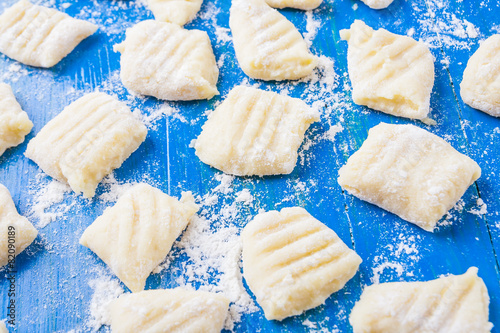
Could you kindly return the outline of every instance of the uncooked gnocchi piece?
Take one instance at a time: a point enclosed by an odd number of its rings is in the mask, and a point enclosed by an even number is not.
[[[382,9],[387,7],[395,0],[362,0],[366,5],[373,9]]]
[[[193,19],[196,15],[200,9],[202,4],[203,0],[148,0],[148,4],[155,17],[156,20],[165,22],[169,22],[177,24],[181,26],[185,25]]]
[[[125,42],[114,46],[115,51],[121,52],[121,79],[126,88],[140,94],[152,96],[165,100],[188,100],[209,99],[218,93],[216,86],[219,73],[209,38],[206,32],[198,30],[186,30],[176,24],[147,20],[139,23],[131,28],[127,29]]]
[[[472,107],[496,117],[500,117],[500,33],[490,37],[485,41],[481,45],[476,52],[472,55],[467,64],[460,87],[461,96],[464,102]]]
[[[242,232],[243,252],[243,274],[248,285],[256,297],[258,303],[263,309],[267,319],[281,320],[287,317],[300,314],[304,311],[320,305],[333,293],[339,290],[355,275],[362,260],[356,253],[345,245],[335,232],[309,214],[304,208],[295,207],[259,214],[246,225]]]
[[[3,319],[1,322],[0,320],[0,333],[9,333],[6,327],[5,322]]]
[[[464,275],[452,275],[425,282],[396,282],[379,284],[366,287],[351,313],[349,320],[353,328],[354,333],[411,333],[418,332],[441,333],[489,333],[493,326],[488,320],[489,312],[489,298],[487,289],[482,279],[477,276],[477,267],[470,267]]]
[[[16,99],[10,86],[4,83],[0,83],[0,156],[4,153],[6,149],[16,146],[23,142],[26,135],[31,131],[33,124],[30,120],[26,112],[23,111]]]
[[[52,177],[62,182],[69,184],[76,193],[82,192],[85,197],[89,198],[94,196],[96,187],[100,181],[114,169],[119,167],[140,145],[146,139],[147,129],[143,124],[133,116],[127,105],[104,93],[95,92],[86,95],[67,106],[63,111],[43,127],[36,137],[29,142],[25,155],[39,165],[42,170]]]
[[[471,184],[480,177],[481,170],[475,161],[455,150],[452,146],[439,137],[413,125],[397,125],[381,123],[369,130],[368,137],[359,150],[353,154],[339,171],[338,183],[350,193],[363,200],[367,201],[391,212],[406,220],[415,224],[427,231],[433,231],[438,221],[460,198]]]
[[[111,329],[113,333],[127,333],[131,332],[152,333],[162,332],[177,333],[219,333],[222,329],[228,310],[229,300],[221,294],[201,291],[196,291],[177,288],[169,289],[149,290],[131,294],[124,294],[110,304],[111,320]]]
[[[340,31],[341,38],[348,41],[348,70],[352,86],[352,96],[355,103],[397,116],[426,121],[429,110],[431,93],[434,82],[434,68],[433,57],[426,45],[409,37],[393,34],[384,29],[374,30],[363,22],[356,19],[349,29]]]
[[[190,219],[198,210],[191,192],[183,192],[180,201],[147,184],[142,183],[134,186],[121,196],[115,205],[105,210],[102,216],[98,217],[85,231],[80,239],[80,244],[86,246],[99,256],[112,270],[123,283],[133,292],[143,291],[148,276],[164,259],[170,250],[174,242],[187,225]]]
[[[316,8],[320,6],[323,1],[324,0],[265,0],[269,6],[276,8],[288,8],[286,7],[306,10],[311,10]]]
[[[237,59],[243,71],[252,78],[266,80],[293,80],[302,78],[310,74],[317,65],[317,58],[310,53],[306,43],[294,25],[276,10],[272,8],[263,0],[232,0],[229,24],[233,37],[233,42]]]
[[[311,123],[319,120],[319,115],[305,104],[302,100],[249,87],[239,86],[232,90],[222,104],[218,106],[203,126],[202,131],[195,144],[196,154],[203,162],[227,173],[240,176],[247,175],[257,175],[288,174],[292,172],[295,166],[297,158],[297,151],[303,140],[305,132]]]
[[[13,259],[12,255],[17,255],[20,253],[32,243],[37,236],[38,232],[29,221],[18,213],[10,194],[7,188],[0,183],[0,267],[9,264],[9,259]],[[14,247],[9,248],[10,244],[14,244]],[[16,267],[10,267],[10,270],[14,270]]]
[[[66,14],[56,10],[32,4],[25,0],[21,0],[4,12],[0,17],[0,51],[9,57],[27,65],[48,68],[57,64],[67,55],[84,39],[91,35],[97,30],[97,26],[89,22],[72,18]]]

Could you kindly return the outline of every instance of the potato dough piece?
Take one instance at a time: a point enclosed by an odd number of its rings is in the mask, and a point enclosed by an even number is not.
[[[22,110],[13,93],[11,88],[8,84],[0,83],[0,156],[4,153],[6,149],[16,146],[23,142],[26,135],[31,131],[33,124],[30,120],[26,112]]]
[[[480,177],[481,171],[477,163],[468,157],[458,152],[445,141],[437,136],[415,126],[411,125],[395,125],[382,123],[370,129],[368,137],[359,150],[353,154],[339,171],[338,183],[346,190],[360,199],[367,201],[391,212],[408,221],[414,223],[425,230],[432,232],[438,221],[460,198],[471,184]]]
[[[425,282],[401,282],[385,283],[366,287],[351,313],[349,320],[353,328],[354,333],[409,333],[418,332],[441,333],[489,333],[493,326],[488,320],[489,310],[489,296],[483,280],[477,276],[477,267],[471,267],[465,274],[456,276],[452,275]]]
[[[472,107],[487,113],[493,116],[500,117],[500,33],[490,37],[485,41],[481,45],[476,52],[472,55],[467,64],[460,87],[461,96],[464,102]]]
[[[207,33],[199,30],[186,30],[175,24],[149,20],[138,23],[132,28],[127,29],[125,41],[115,46],[115,51],[121,52],[121,78],[124,84],[128,89],[140,94],[153,96],[165,100],[186,100],[209,99],[218,93],[216,86],[219,72]]]
[[[7,329],[5,324],[5,320],[1,320],[3,321],[0,321],[0,333],[9,333]]]
[[[57,10],[35,5],[25,0],[21,0],[4,12],[0,17],[0,51],[9,57],[27,65],[48,68],[57,64],[68,54],[84,39],[91,35],[97,30],[97,26],[91,23],[73,18]]]
[[[76,193],[82,192],[85,197],[89,198],[94,196],[96,187],[100,181],[114,169],[119,167],[140,145],[145,139],[147,132],[146,127],[132,115],[129,108],[123,103],[104,93],[95,92],[84,96],[69,105],[58,115],[43,127],[36,137],[29,142],[25,155],[39,165],[42,170],[52,177],[62,182],[69,184]]]
[[[272,7],[277,8],[286,8],[286,7],[299,9],[306,10],[311,10],[316,8],[320,6],[323,0],[266,0],[267,4]]]
[[[170,250],[174,241],[186,227],[190,219],[198,210],[191,192],[184,192],[180,201],[147,184],[142,183],[134,186],[121,197],[114,206],[105,210],[102,216],[98,217],[85,231],[80,240],[80,244],[87,247],[97,254],[132,292],[142,291],[148,276],[162,261]]]
[[[175,289],[149,290],[131,294],[124,294],[111,303],[111,329],[113,333],[127,333],[131,332],[152,333],[161,332],[178,333],[217,333],[221,331],[228,311],[229,300],[221,294],[208,292],[187,290],[180,288]]]
[[[267,319],[274,319],[281,320],[287,317],[300,314],[304,311],[315,307],[321,304],[333,293],[341,289],[355,274],[362,260],[357,254],[345,245],[335,232],[313,217],[305,209],[298,207],[294,207],[260,214],[245,226],[242,233],[243,249],[243,273],[248,285],[256,297],[259,304],[263,309]]]
[[[348,41],[348,70],[352,85],[352,96],[354,102],[392,115],[422,120],[427,120],[430,102],[430,96],[434,82],[434,68],[433,57],[426,45],[411,38],[394,34],[382,29],[375,31],[360,20],[355,20],[350,29],[340,31],[341,38]]]
[[[243,71],[252,78],[266,80],[293,80],[302,78],[310,74],[317,65],[317,58],[310,53],[306,43],[294,25],[275,9],[269,7],[264,0],[232,0],[229,23],[233,36],[233,41],[237,59]]]
[[[31,223],[24,217],[18,214],[10,193],[6,187],[0,184],[0,267],[7,265],[9,261],[9,236],[12,237],[11,232],[15,233],[14,237],[15,241],[15,255],[17,255],[30,245],[36,237],[38,233]]]
[[[304,138],[304,133],[312,122],[319,120],[318,113],[309,108],[302,100],[248,87],[240,86],[233,89],[222,104],[217,107],[207,122],[203,125],[203,129],[195,144],[196,154],[203,162],[227,173],[240,176],[245,175],[257,175],[288,174],[292,172],[295,166],[297,158],[297,151]]]
[[[395,0],[362,0],[366,5],[373,9],[382,9],[387,7]]]
[[[148,4],[155,17],[156,20],[165,22],[169,22],[177,24],[181,26],[185,25],[192,20],[200,9],[202,4],[203,0],[148,0]]]

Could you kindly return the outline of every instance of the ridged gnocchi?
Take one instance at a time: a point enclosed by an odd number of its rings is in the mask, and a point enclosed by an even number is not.
[[[311,123],[319,120],[319,114],[307,106],[302,100],[281,95],[276,93],[243,86],[234,87],[223,102],[215,110],[202,128],[202,132],[195,143],[196,154],[203,162],[227,173],[240,176],[247,175],[258,175],[287,174],[293,172],[297,159],[297,151],[303,140],[305,132]]]
[[[356,253],[345,245],[335,232],[309,214],[305,209],[298,207],[293,207],[259,214],[245,226],[242,233],[243,251],[243,275],[248,285],[256,297],[258,303],[263,309],[267,319],[281,320],[287,317],[300,314],[304,311],[320,305],[333,293],[339,290],[355,275],[362,260]]]
[[[426,45],[409,37],[393,34],[384,29],[374,30],[362,21],[356,19],[349,29],[340,31],[340,37],[348,42],[348,71],[352,86],[352,96],[354,103],[367,106],[380,111],[397,116],[426,121],[430,105],[430,97],[434,81],[434,66],[433,57]]]
[[[186,30],[176,24],[149,20],[138,23],[131,28],[127,29],[125,41],[115,46],[115,51],[121,52],[121,79],[126,88],[139,94],[153,96],[160,99],[173,101],[182,100],[188,100],[209,99],[219,93],[216,86],[219,72],[213,52],[210,40],[206,32],[198,30]]]
[[[202,4],[203,0],[148,0],[148,5],[154,15],[156,20],[164,22],[169,22],[177,24],[182,26],[190,22],[196,15],[200,9]]]
[[[339,171],[338,183],[348,192],[361,199],[367,201],[393,213],[405,220],[415,224],[427,231],[433,231],[438,221],[462,196],[468,187],[476,181],[481,175],[481,170],[476,162],[455,150],[452,146],[439,137],[425,130],[412,125],[398,125],[381,123],[369,130],[368,137],[358,151],[353,154]]]
[[[97,30],[97,26],[89,22],[72,18],[66,14],[56,10],[32,4],[25,0],[21,0],[4,12],[0,17],[0,51],[9,57],[27,65],[48,68],[57,64],[67,55],[84,39],[91,35]]]
[[[121,196],[115,205],[109,208],[88,227],[80,238],[80,244],[89,248],[100,257],[132,292],[138,292],[143,290],[148,276],[164,259],[170,250],[175,240],[186,227],[190,219],[198,210],[191,192],[184,192],[180,201],[147,184],[141,183],[134,186]]]
[[[62,182],[69,184],[73,191],[80,193],[89,198],[94,196],[96,188],[100,181],[114,169],[119,167],[140,145],[146,139],[147,129],[131,112],[127,105],[104,93],[96,92],[85,95],[72,103],[53,119],[47,123],[37,135],[29,142],[25,155],[36,163],[45,172],[52,177]]]

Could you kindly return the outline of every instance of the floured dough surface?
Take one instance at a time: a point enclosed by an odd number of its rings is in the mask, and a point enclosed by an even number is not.
[[[488,320],[489,312],[489,296],[483,280],[477,276],[477,267],[470,267],[464,275],[452,275],[425,282],[402,282],[384,283],[366,287],[360,299],[353,308],[349,320],[353,328],[354,333],[406,333],[421,332],[444,333],[489,333],[493,326]]]
[[[84,39],[91,35],[97,30],[97,26],[89,22],[72,18],[66,14],[56,10],[32,4],[25,0],[21,0],[4,12],[0,17],[0,51],[9,57],[27,65],[48,68],[57,64],[68,54]]]
[[[467,64],[460,87],[461,96],[464,102],[472,107],[487,113],[493,116],[500,117],[500,33],[490,37],[483,42],[476,52],[472,55]]]
[[[126,333],[131,332],[154,333],[161,332],[178,333],[219,333],[222,329],[228,310],[229,300],[221,294],[201,291],[196,291],[176,288],[172,289],[149,290],[131,294],[124,294],[111,303],[111,329],[113,333]]]
[[[357,254],[346,246],[333,230],[317,220],[301,207],[294,207],[260,214],[245,226],[242,233],[243,251],[243,273],[246,281],[264,312],[267,319],[274,319],[281,320],[287,317],[300,314],[304,311],[315,307],[321,304],[333,293],[339,290],[355,275],[362,260]]]
[[[4,83],[0,83],[0,156],[4,153],[6,149],[16,146],[23,142],[26,135],[31,131],[33,124],[30,120],[26,112],[23,111],[16,99],[10,86]]]
[[[80,244],[87,247],[97,254],[132,292],[137,292],[143,290],[148,276],[164,259],[171,248],[174,241],[186,227],[190,219],[198,210],[191,192],[184,192],[180,201],[147,184],[142,183],[134,186],[121,196],[115,205],[105,210],[102,216],[98,217],[85,231],[80,240]]]
[[[36,237],[38,233],[32,224],[23,216],[19,215],[12,199],[9,191],[4,185],[0,184],[0,267],[7,265],[9,261],[9,244],[15,244],[15,255],[17,255],[30,245]],[[9,241],[9,235],[10,238],[14,237],[15,242]],[[15,267],[11,267],[9,270],[15,270]]]
[[[195,143],[196,154],[203,162],[227,173],[237,175],[259,175],[288,174],[292,172],[297,160],[297,151],[303,140],[305,132],[311,123],[319,120],[319,114],[307,106],[302,100],[244,86],[239,86],[232,89],[222,104],[218,106],[204,125],[202,132]]]
[[[295,26],[276,10],[272,8],[263,0],[232,0],[229,24],[233,37],[233,42],[238,62],[245,74],[255,79],[270,80],[293,80],[302,78],[310,74],[317,65],[317,58],[310,53],[306,43]]]
[[[362,0],[366,5],[373,9],[382,9],[387,7],[395,0]]]
[[[209,99],[218,93],[216,86],[219,72],[209,38],[206,32],[198,30],[186,30],[176,24],[147,20],[139,23],[131,28],[127,29],[125,41],[115,46],[115,51],[121,52],[121,78],[124,85],[130,90],[143,95],[153,96],[165,100],[190,100]]]
[[[311,10],[316,8],[320,6],[323,1],[324,0],[265,0],[268,5],[275,8],[288,8],[286,7],[306,10]]]
[[[391,212],[408,221],[416,224],[425,230],[432,232],[438,221],[461,197],[469,186],[480,177],[481,170],[475,161],[457,151],[445,141],[437,136],[425,130],[412,125],[396,125],[382,123],[370,129],[368,137],[359,150],[353,154],[339,171],[338,183],[350,193],[361,199],[365,200]]]
[[[354,102],[392,115],[414,119],[425,120],[429,112],[430,96],[434,82],[434,65],[432,55],[426,45],[409,37],[394,34],[384,29],[374,30],[362,21],[356,19],[349,29],[340,31],[341,38],[348,41],[348,70],[352,86],[352,96]]]
[[[156,20],[164,22],[169,22],[177,24],[182,26],[191,21],[196,15],[200,9],[202,4],[203,0],[148,0],[149,7],[153,13]]]
[[[127,105],[104,93],[96,92],[84,96],[69,105],[58,115],[43,127],[36,137],[29,142],[25,155],[39,165],[42,170],[52,177],[62,182],[69,184],[76,193],[82,192],[85,197],[93,197],[98,183],[114,169],[119,167],[140,145],[146,139],[147,129],[143,124],[133,116]]]

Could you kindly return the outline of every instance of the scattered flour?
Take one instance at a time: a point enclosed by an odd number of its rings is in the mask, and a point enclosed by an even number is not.
[[[58,181],[50,178],[44,173],[38,173],[34,181],[30,183],[30,188],[29,192],[33,197],[29,214],[29,216],[35,218],[39,222],[35,224],[39,228],[43,228],[57,219],[66,219],[65,214],[75,203],[74,199],[72,203],[61,203],[65,198],[65,194],[70,193],[71,189],[69,186]]]
[[[306,12],[306,31],[303,35],[304,39],[309,47],[313,46],[312,45],[312,41],[316,38],[318,31],[321,27],[322,23],[321,20],[317,19],[314,18],[314,15],[312,10],[310,10]]]
[[[90,317],[86,322],[86,326],[93,330],[94,332],[99,330],[104,325],[110,325],[110,317],[109,306],[112,301],[120,296],[124,291],[119,282],[118,279],[102,274],[97,278],[89,281],[89,286],[93,289],[94,293],[91,300],[89,309]]]
[[[480,216],[487,214],[487,205],[480,197],[479,199],[478,197],[477,202],[478,209],[472,209],[468,211],[469,213]]]
[[[114,203],[128,190],[138,183],[134,182],[122,183],[117,181],[113,173],[103,179],[101,183],[104,185],[106,191],[97,197],[104,202],[110,202]]]
[[[395,271],[397,273],[398,277],[402,275],[405,270],[402,264],[398,263],[387,262],[383,262],[378,264],[372,268],[373,277],[371,278],[370,279],[373,284],[379,284],[380,282],[380,276],[386,268],[387,269],[391,269]]]

